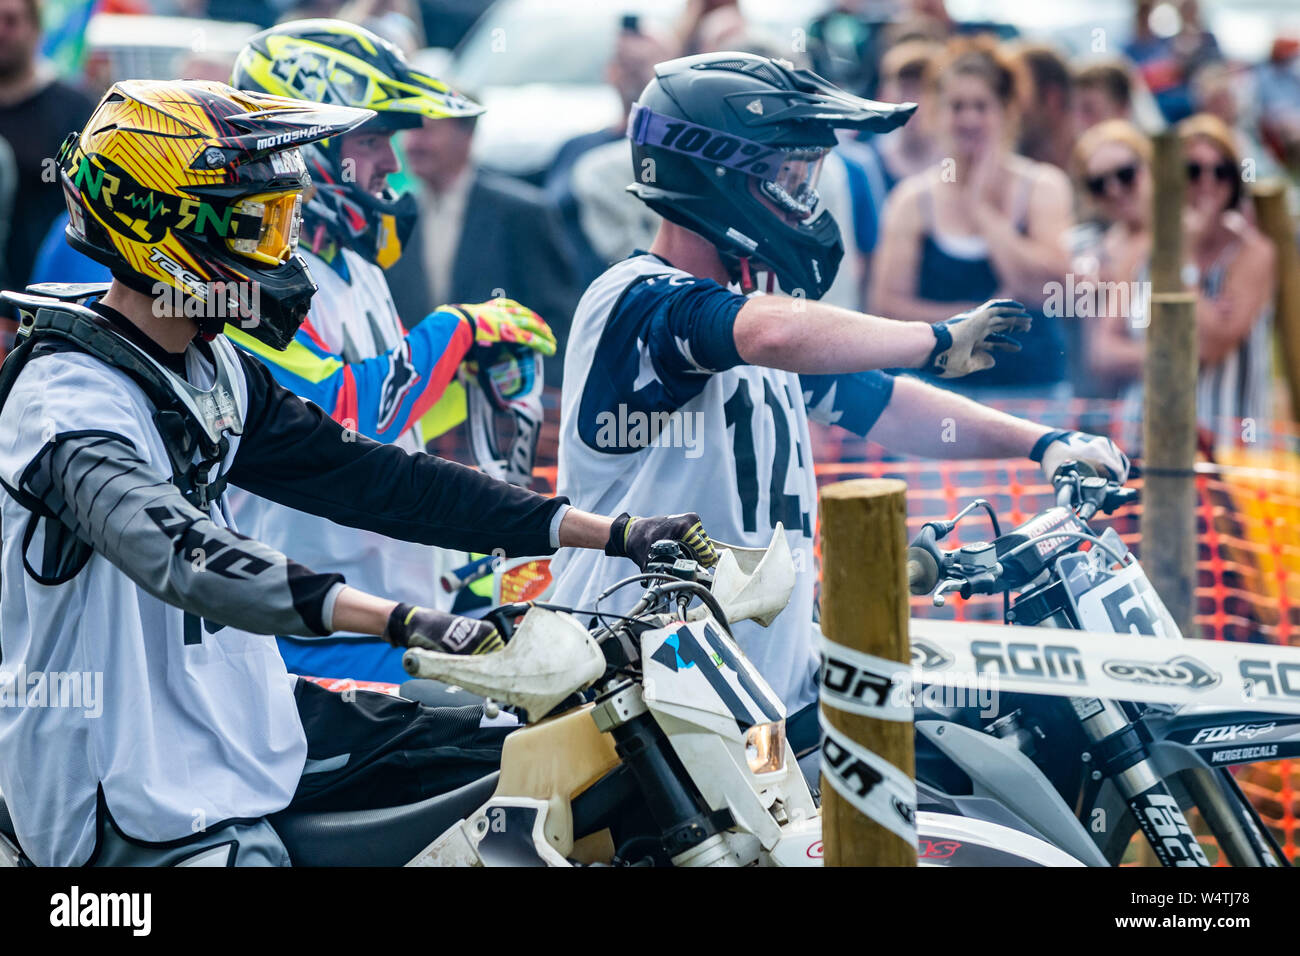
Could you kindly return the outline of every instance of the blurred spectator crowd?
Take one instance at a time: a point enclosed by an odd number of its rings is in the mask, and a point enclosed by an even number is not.
[[[657,217],[624,190],[633,173],[624,129],[627,112],[659,61],[690,53],[732,49],[784,57],[868,98],[919,103],[914,120],[892,134],[846,137],[824,166],[818,190],[841,226],[847,254],[827,301],[908,321],[938,321],[995,296],[1020,299],[1036,316],[1020,352],[953,386],[978,398],[1107,397],[1140,402],[1155,191],[1151,136],[1172,126],[1185,149],[1184,282],[1196,293],[1201,371],[1198,398],[1204,423],[1227,434],[1241,418],[1268,419],[1274,392],[1270,332],[1278,266],[1273,244],[1254,225],[1250,187],[1269,176],[1293,179],[1300,168],[1300,36],[1276,35],[1259,63],[1229,60],[1193,0],[1133,0],[1130,28],[1081,54],[1001,22],[963,22],[951,16],[943,0],[850,0],[814,6],[798,27],[783,31],[734,0],[689,0],[645,16],[602,1],[613,23],[601,55],[605,88],[616,92],[623,113],[540,151],[475,148],[477,119],[438,121],[403,135],[403,170],[393,179],[418,194],[421,216],[413,240],[388,276],[400,314],[409,326],[442,302],[477,301],[503,293],[532,306],[554,326],[562,342],[581,290],[611,262],[650,245]],[[86,40],[91,17],[134,14],[263,27],[291,17],[328,16],[354,20],[387,37],[427,68],[477,97],[486,79],[458,77],[453,49],[488,12],[483,0],[0,0],[0,240],[4,286],[103,275],[62,243],[63,202],[52,160],[65,136],[82,125],[98,97],[124,67]],[[167,67],[177,77],[227,79],[234,49],[182,35]],[[548,364],[550,384],[559,385],[560,361]]]

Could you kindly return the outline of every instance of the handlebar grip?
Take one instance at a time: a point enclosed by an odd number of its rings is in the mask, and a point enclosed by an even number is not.
[[[939,566],[934,557],[925,549],[913,546],[908,548],[907,557],[908,590],[914,595],[923,595],[933,590],[939,579]]]
[[[996,570],[983,571],[968,580],[963,591],[963,596],[968,597],[972,594],[990,594],[999,593],[1005,588],[1001,583],[1001,567],[999,564]]]
[[[527,612],[532,606],[530,602],[517,602],[494,608],[483,615],[483,619],[492,624],[497,630],[503,640],[508,643],[514,634],[514,622],[515,618]]]
[[[424,678],[427,676],[424,671],[423,662],[421,655],[421,649],[415,648],[409,648],[404,651],[402,658],[402,665],[407,674],[413,678]]]

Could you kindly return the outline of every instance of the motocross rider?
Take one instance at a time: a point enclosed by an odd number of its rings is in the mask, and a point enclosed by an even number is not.
[[[411,802],[461,785],[495,768],[504,729],[482,725],[482,707],[434,708],[377,693],[336,694],[287,674],[271,635],[381,634],[391,644],[473,654],[502,646],[494,627],[349,586],[341,574],[312,571],[262,542],[237,533],[225,502],[227,484],[337,523],[428,545],[528,555],[584,546],[643,561],[655,539],[676,538],[706,564],[716,556],[695,515],[617,520],[590,514],[436,457],[357,435],[277,383],[267,366],[231,346],[222,331],[228,319],[271,348],[291,346],[317,287],[297,246],[302,191],[309,183],[300,145],[343,136],[373,117],[368,111],[238,91],[221,83],[125,81],[110,88],[82,132],[69,136],[57,158],[70,214],[67,238],[75,248],[110,267],[114,282],[94,305],[7,293],[26,312],[22,342],[0,370],[0,687],[20,702],[0,709],[0,788],[20,844],[37,864],[285,864],[288,855],[265,816],[286,808],[357,809]],[[100,682],[94,713],[43,692],[78,674]]]
[[[584,508],[631,513],[662,500],[690,502],[719,541],[762,548],[780,523],[802,568],[790,605],[768,630],[746,621],[735,630],[742,647],[787,705],[791,743],[816,744],[817,650],[814,641],[813,523],[817,501],[807,418],[839,425],[901,453],[948,458],[1029,456],[1050,476],[1065,459],[1083,460],[1124,481],[1130,463],[1111,440],[1024,421],[891,370],[924,369],[950,379],[993,366],[997,351],[1019,348],[1011,335],[1031,322],[1020,303],[999,299],[936,324],[897,321],[820,304],[844,252],[836,222],[818,205],[817,172],[839,129],[887,131],[902,124],[916,107],[865,101],[781,60],[727,51],[660,63],[629,117],[634,183],[626,188],[664,218],[651,248],[615,264],[589,286],[576,309],[565,367],[557,488]],[[555,559],[555,601],[580,606],[613,582],[617,573],[582,552]],[[783,294],[754,294],[762,274]],[[637,422],[668,422],[657,431]]]
[[[555,353],[555,337],[544,321],[530,310],[508,299],[440,308],[407,331],[396,313],[384,272],[400,256],[417,214],[413,195],[395,195],[386,179],[400,169],[391,142],[394,132],[441,118],[478,115],[481,108],[434,78],[412,68],[398,49],[365,28],[339,20],[310,19],[287,22],[252,37],[238,55],[230,84],[236,88],[375,111],[375,117],[351,133],[302,147],[313,186],[303,208],[303,256],[320,289],[292,342],[282,352],[237,328],[228,333],[235,343],[264,362],[278,383],[318,405],[347,429],[413,451],[457,422],[464,395],[455,381],[463,360],[501,342],[517,343],[547,356]],[[357,587],[411,601],[434,601],[448,611],[452,602],[438,583],[441,573],[469,556],[390,539],[366,530],[338,525],[236,489],[229,498],[233,517],[245,532],[280,550],[289,550],[310,566],[333,566]],[[337,634],[324,641],[280,636],[277,643],[290,671],[312,676],[395,682],[405,680],[399,651],[363,635]]]

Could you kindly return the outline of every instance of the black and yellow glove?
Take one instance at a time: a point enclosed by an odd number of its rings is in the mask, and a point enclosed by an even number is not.
[[[486,621],[452,615],[436,610],[400,602],[390,614],[383,637],[397,647],[413,647],[445,653],[468,655],[489,653],[501,650],[506,645],[496,628]]]
[[[640,518],[624,513],[614,519],[604,554],[615,557],[626,557],[634,561],[638,568],[644,569],[652,545],[657,541],[668,539],[682,544],[695,560],[704,567],[712,567],[719,559],[713,543],[703,528],[698,514],[690,513],[676,515]]]

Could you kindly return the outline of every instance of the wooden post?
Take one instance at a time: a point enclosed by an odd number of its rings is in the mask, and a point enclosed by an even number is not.
[[[1278,288],[1275,303],[1275,330],[1288,387],[1292,419],[1300,415],[1300,252],[1297,248],[1295,226],[1288,211],[1287,184],[1281,179],[1270,179],[1257,184],[1253,192],[1258,227],[1273,241],[1277,251]]]
[[[1186,638],[1199,636],[1194,624],[1197,546],[1196,533],[1197,504],[1193,470],[1197,437],[1196,392],[1198,360],[1196,325],[1196,294],[1184,291],[1182,279],[1183,257],[1182,212],[1186,171],[1183,147],[1175,131],[1166,131],[1155,139],[1155,215],[1151,274],[1152,290],[1144,374],[1144,481],[1141,557],[1145,571]]]
[[[849,649],[904,663],[910,663],[908,624],[910,614],[906,576],[906,486],[902,481],[890,479],[864,479],[836,483],[822,489],[819,497],[822,557],[821,628],[828,639]],[[825,866],[915,866],[916,848],[858,810],[829,783],[823,771],[821,807]],[[914,782],[914,724],[909,720],[885,720],[838,710],[823,699],[820,710],[826,723],[860,747],[888,763]]]

